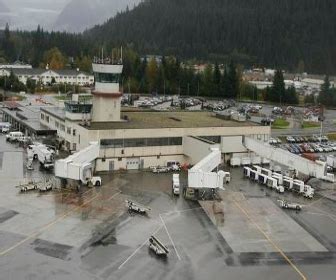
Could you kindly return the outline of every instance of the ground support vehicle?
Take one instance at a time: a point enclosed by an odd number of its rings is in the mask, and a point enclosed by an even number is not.
[[[101,177],[97,176],[93,176],[95,177],[92,177],[90,181],[93,186],[100,186],[102,185],[102,181]]]
[[[143,215],[150,211],[151,209],[136,202],[134,202],[130,200],[126,200],[126,206],[130,212],[136,212]]]
[[[172,191],[174,195],[179,195],[180,193],[180,183],[179,174],[173,174],[172,185]]]
[[[157,238],[153,235],[149,238],[149,248],[153,251],[154,251],[156,255],[160,256],[165,257],[168,255],[169,251],[167,247]]]
[[[285,200],[279,200],[279,204],[281,208],[288,209],[296,210],[298,211],[302,210],[302,205],[301,205],[297,203],[288,202]]]
[[[29,182],[29,183],[22,185],[19,186],[20,190],[20,192],[26,192],[38,190],[38,186],[37,184],[33,182]]]
[[[152,170],[153,173],[158,173],[156,174],[163,173],[168,173],[170,171],[168,167],[163,166],[159,166],[157,167],[153,167]]]

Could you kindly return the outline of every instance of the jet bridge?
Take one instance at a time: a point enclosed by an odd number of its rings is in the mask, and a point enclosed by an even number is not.
[[[82,150],[72,155],[67,158],[56,161],[55,166],[55,176],[61,178],[66,179],[70,179],[80,181],[85,184],[92,178],[94,167],[94,163],[95,159],[99,157],[99,144],[96,142],[92,142],[89,146]]]
[[[301,173],[305,175],[310,176],[329,181],[334,181],[333,174],[327,173],[326,163],[319,161],[312,161],[291,153],[282,149],[278,148],[272,146],[267,143],[262,142],[246,136],[243,140],[243,143],[247,149],[254,152],[262,157],[266,158],[270,160],[278,163],[282,165],[290,167]]]
[[[224,190],[224,180],[226,173],[223,171],[215,172],[211,172],[216,169],[221,162],[221,151],[217,148],[213,148],[209,151],[210,153],[192,168],[188,172],[188,188],[208,188],[215,189],[219,188]]]

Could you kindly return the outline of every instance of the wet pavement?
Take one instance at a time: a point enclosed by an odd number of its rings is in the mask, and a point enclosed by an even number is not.
[[[0,242],[0,279],[208,279],[334,279],[334,269],[336,262],[336,208],[334,202],[318,195],[311,201],[289,194],[284,195],[287,199],[302,202],[305,206],[301,212],[284,211],[277,206],[276,200],[283,196],[243,179],[241,169],[232,169],[232,181],[221,195],[223,202],[188,202],[181,197],[174,197],[171,192],[171,174],[154,174],[147,172],[128,172],[103,175],[103,186],[99,188],[83,188],[78,192],[68,189],[57,190],[44,194],[36,192],[20,194],[16,186],[26,180],[49,178],[52,174],[39,170],[38,163],[34,164],[35,171],[25,171],[26,156],[22,149],[4,141],[4,137],[0,136]],[[170,250],[167,260],[158,258],[148,249],[148,238],[154,233]],[[125,206],[125,199],[130,199],[149,206],[151,210],[148,215],[129,214]],[[186,181],[186,174],[181,174],[182,181]]]

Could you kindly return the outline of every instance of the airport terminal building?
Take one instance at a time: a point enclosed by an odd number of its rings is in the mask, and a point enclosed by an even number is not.
[[[251,122],[238,122],[224,119],[215,113],[211,112],[163,111],[143,111],[132,109],[122,110],[121,105],[121,99],[122,95],[119,88],[119,80],[123,68],[121,64],[113,64],[97,60],[92,64],[96,80],[92,104],[84,104],[77,101],[65,102],[65,108],[49,107],[41,108],[40,123],[52,130],[56,130],[59,137],[64,140],[66,149],[70,151],[78,151],[84,149],[92,142],[98,142],[100,146],[100,154],[96,161],[96,171],[110,171],[124,169],[130,170],[147,168],[152,166],[165,165],[169,161],[177,161],[181,163],[195,164],[198,159],[196,155],[205,147],[199,143],[219,146],[223,154],[223,159],[227,161],[232,153],[242,153],[247,151],[243,144],[243,136],[250,136],[268,142],[271,131],[269,127],[261,126]]]

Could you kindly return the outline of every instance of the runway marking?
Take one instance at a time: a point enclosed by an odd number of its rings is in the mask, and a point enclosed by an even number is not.
[[[242,206],[241,207],[237,201],[233,200],[236,205],[250,221],[264,236],[269,242],[283,257],[287,262],[300,276],[303,280],[307,280],[306,276],[301,272],[298,268],[288,257],[281,249],[268,235],[254,220],[248,212],[249,211],[245,210]]]
[[[178,252],[171,236],[165,223],[161,215],[159,215],[163,225],[170,240],[172,244],[176,254],[179,260],[181,260],[181,258]]]
[[[110,201],[111,200],[118,195],[121,194],[121,191],[118,191],[118,192],[110,197],[107,201]]]
[[[118,268],[119,271],[134,255],[142,248],[142,247],[148,243],[148,239],[147,239],[130,255]],[[156,229],[151,235],[155,235],[158,231],[162,229],[163,226],[162,225]]]
[[[320,198],[315,201],[308,204],[307,203],[305,207],[309,207],[313,205],[318,203],[319,202],[325,198],[323,197]]]
[[[190,208],[182,210],[176,210],[167,212],[163,212],[158,215],[169,215],[173,214],[182,213],[190,211],[204,209],[201,207],[197,207],[193,208]]]
[[[3,256],[15,249],[29,240],[30,240],[36,237],[54,225],[63,220],[67,217],[72,213],[80,209],[85,207],[88,204],[95,200],[99,195],[100,194],[96,194],[96,195],[81,205],[75,207],[71,209],[67,212],[53,221],[45,225],[37,230],[33,233],[28,236],[14,245],[0,252],[0,256]],[[85,192],[84,191],[83,195],[87,193],[93,190],[89,190]]]
[[[316,210],[321,212],[321,214],[323,214],[328,217],[335,222],[336,222],[336,215],[331,214],[325,211],[314,206],[311,207],[316,209]]]

